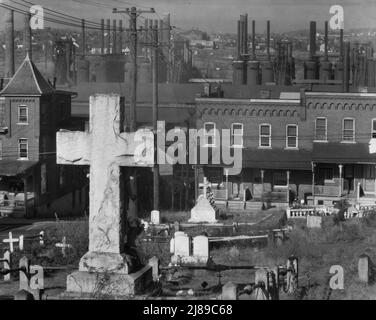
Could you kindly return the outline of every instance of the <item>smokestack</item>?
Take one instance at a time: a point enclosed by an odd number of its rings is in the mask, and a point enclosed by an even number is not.
[[[6,14],[5,23],[5,43],[6,47],[5,56],[5,71],[4,69],[5,78],[11,78],[14,74],[15,70],[14,51],[14,11],[12,10],[7,10]]]
[[[25,57],[28,53],[30,60],[32,60],[32,34],[31,30],[30,25],[31,14],[30,13],[24,16],[24,27],[23,42],[23,46],[25,54]]]
[[[311,21],[310,24],[310,60],[314,60],[314,58],[316,54],[316,23],[315,21]]]
[[[349,92],[350,71],[350,44],[349,42],[345,42],[344,45],[344,70],[343,75],[344,73],[343,82],[343,92]]]
[[[86,45],[85,28],[85,19],[82,19],[81,22],[81,52],[83,56],[85,55],[86,51]]]
[[[113,40],[113,44],[112,48],[113,46],[112,52],[113,54],[117,54],[117,24],[115,18],[113,21],[113,38],[112,36]]]
[[[243,40],[244,54],[248,54],[248,14],[245,14],[244,17],[244,29],[243,34],[244,38]],[[248,57],[247,58],[248,60]]]
[[[109,19],[107,19],[107,54],[110,54],[111,52],[111,35],[110,37],[111,29],[111,20]]]
[[[119,41],[119,46],[118,50],[120,54],[122,54],[123,44],[123,20],[119,20],[119,38],[118,43]]]
[[[340,29],[340,39],[339,50],[340,60],[343,61],[344,56],[343,58],[344,52],[343,53],[344,48],[344,30],[342,29]]]
[[[150,35],[149,24],[149,20],[147,19],[145,19],[144,24],[144,30],[145,28],[143,35],[144,33],[144,41],[145,45],[149,44],[151,38]]]
[[[267,58],[270,62],[270,21],[267,21],[267,37],[266,41],[267,51]]]
[[[325,49],[324,47],[325,52],[324,59],[326,61],[328,61],[328,21],[325,21],[325,30],[324,43]]]
[[[241,55],[241,42],[240,38],[241,30],[241,23],[239,19],[237,22],[237,58],[239,59]]]
[[[159,27],[158,38],[159,42],[163,44],[164,46],[165,42],[163,28],[164,30],[164,24],[162,19],[160,20],[159,21]]]
[[[255,20],[253,20],[252,23],[252,60],[256,60],[255,43]]]
[[[240,55],[243,59],[244,49],[244,18],[242,14],[240,17],[240,34],[239,38],[240,44]]]
[[[101,42],[101,54],[104,54],[105,40],[104,41],[105,28],[104,19],[101,19],[101,34],[100,38]]]

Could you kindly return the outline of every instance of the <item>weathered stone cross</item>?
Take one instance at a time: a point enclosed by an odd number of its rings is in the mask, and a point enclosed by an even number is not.
[[[81,259],[78,270],[88,272],[104,272],[128,274],[128,266],[123,254],[124,238],[124,230],[122,230],[122,217],[124,190],[124,183],[120,182],[120,166],[133,167],[152,167],[154,159],[134,158],[135,150],[145,146],[147,154],[153,155],[153,136],[150,137],[151,141],[146,142],[149,138],[148,136],[144,142],[135,141],[135,133],[121,132],[121,118],[120,95],[111,94],[90,96],[90,115],[89,132],[77,132],[63,131],[57,132],[57,163],[75,165],[90,165],[90,201],[89,224],[89,251]]]

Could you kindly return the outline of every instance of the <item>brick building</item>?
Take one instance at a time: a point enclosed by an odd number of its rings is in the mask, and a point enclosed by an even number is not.
[[[376,93],[366,93],[304,92],[281,94],[280,99],[234,99],[202,98],[196,99],[197,107],[197,128],[206,128],[206,139],[214,140],[210,129],[232,129],[241,129],[243,133],[243,142],[234,148],[242,148],[242,169],[240,174],[231,175],[232,170],[213,165],[204,166],[204,175],[215,185],[217,202],[222,203],[228,202],[229,207],[259,207],[261,200],[270,199],[272,203],[284,206],[295,198],[304,199],[307,203],[324,204],[329,205],[340,198],[348,198],[350,202],[360,202],[364,204],[375,204],[376,196],[376,178],[375,174],[376,156],[369,154],[368,144],[371,137],[376,137]],[[250,201],[245,201],[246,187],[251,193]]]
[[[62,128],[72,129],[71,114],[71,100],[72,92],[57,90],[45,80],[32,61],[27,56],[14,75],[0,93],[0,212],[32,216],[33,215],[53,215],[55,211],[59,214],[69,214],[82,212],[85,205],[85,197],[81,187],[87,183],[83,170],[71,167],[65,168],[56,165],[56,131]]]

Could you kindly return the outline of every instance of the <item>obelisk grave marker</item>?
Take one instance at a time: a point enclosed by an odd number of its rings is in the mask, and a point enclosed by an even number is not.
[[[99,294],[124,295],[134,294],[153,276],[149,265],[135,273],[129,273],[128,264],[124,252],[124,233],[122,219],[123,201],[125,184],[121,182],[121,166],[130,167],[152,167],[154,159],[138,157],[134,156],[136,151],[141,149],[144,144],[146,153],[153,156],[153,136],[146,137],[143,141],[135,140],[136,133],[127,133],[121,131],[121,112],[119,94],[90,96],[90,113],[89,132],[79,132],[63,131],[57,132],[57,164],[90,165],[90,195],[89,230],[89,251],[81,258],[78,271],[67,276],[67,292],[86,293],[93,294],[100,290]]]

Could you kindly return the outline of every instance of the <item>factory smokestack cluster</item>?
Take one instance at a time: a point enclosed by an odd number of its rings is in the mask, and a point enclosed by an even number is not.
[[[240,15],[240,18],[237,22],[237,46],[236,59],[233,63],[233,84],[238,85],[248,85],[253,86],[262,84],[271,83],[274,81],[274,77],[273,64],[271,60],[270,49],[270,21],[267,21],[266,48],[266,59],[260,64],[256,54],[256,24],[254,20],[252,22],[252,30],[251,39],[252,49],[250,55],[248,48],[248,14]]]

